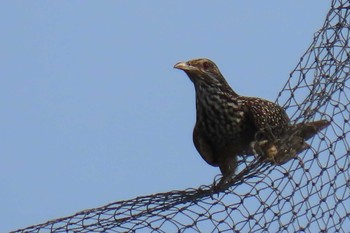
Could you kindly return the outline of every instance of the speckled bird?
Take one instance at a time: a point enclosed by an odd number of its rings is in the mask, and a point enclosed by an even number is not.
[[[213,166],[219,167],[224,177],[233,175],[237,165],[237,155],[243,155],[260,153],[267,158],[266,159],[277,164],[281,164],[302,151],[308,148],[308,144],[304,142],[330,123],[327,121],[319,121],[291,126],[289,118],[284,109],[276,104],[264,99],[253,97],[240,96],[230,87],[214,62],[205,58],[201,58],[175,64],[174,68],[183,70],[194,84],[196,96],[196,122],[193,133],[193,139],[195,147],[204,160],[209,164]],[[286,138],[287,135],[293,135],[293,138]]]

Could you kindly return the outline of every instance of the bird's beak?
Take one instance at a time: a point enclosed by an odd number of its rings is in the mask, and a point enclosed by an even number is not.
[[[187,62],[179,62],[175,64],[174,67],[174,68],[179,69],[185,71],[192,69],[190,68],[192,67],[188,65]]]

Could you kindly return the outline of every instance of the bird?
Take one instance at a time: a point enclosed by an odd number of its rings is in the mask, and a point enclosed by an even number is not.
[[[241,96],[234,91],[227,82],[217,66],[214,62],[206,58],[198,58],[187,61],[175,63],[174,67],[185,72],[194,85],[196,102],[196,121],[193,132],[193,143],[198,152],[205,161],[210,165],[215,167],[219,167],[223,177],[233,176],[237,167],[237,156],[252,155],[258,154],[267,161],[276,164],[282,164],[288,161],[299,153],[311,147],[305,142],[318,132],[328,126],[330,122],[326,120],[321,120],[313,122],[292,124],[284,108],[270,101],[257,97]]]

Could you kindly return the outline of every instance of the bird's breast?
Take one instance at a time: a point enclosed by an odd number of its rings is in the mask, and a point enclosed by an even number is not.
[[[245,129],[246,125],[244,123],[244,113],[241,109],[240,105],[235,99],[231,98],[225,98],[225,96],[217,94],[219,95],[207,95],[197,96],[196,104],[197,112],[197,121],[208,139],[209,138],[214,142],[219,142],[224,143],[227,141],[233,142],[241,140],[240,136]]]

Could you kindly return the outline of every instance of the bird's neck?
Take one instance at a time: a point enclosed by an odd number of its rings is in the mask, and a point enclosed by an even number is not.
[[[195,84],[196,94],[196,101],[197,117],[212,118],[216,118],[217,112],[223,110],[221,109],[226,109],[228,104],[237,105],[236,101],[235,99],[240,96],[232,90],[229,86],[217,86],[209,85],[205,83],[201,83],[196,85]]]
[[[216,98],[220,98],[220,96],[226,96],[228,95],[232,97],[238,97],[239,95],[235,92],[232,89],[227,83],[224,83],[220,85],[214,85],[208,84],[204,82],[199,82],[194,84],[195,88],[196,96],[197,99]]]

